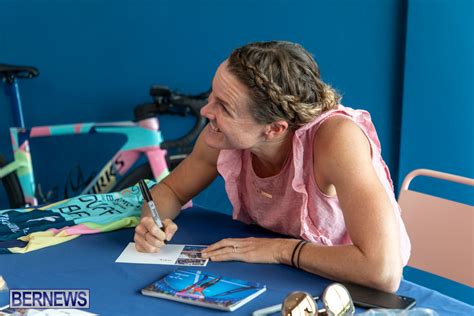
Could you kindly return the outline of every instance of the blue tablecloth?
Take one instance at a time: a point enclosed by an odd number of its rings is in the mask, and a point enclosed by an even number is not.
[[[25,254],[9,254],[0,256],[0,275],[3,275],[10,288],[45,289],[86,288],[90,289],[90,311],[103,315],[207,315],[228,314],[228,313],[141,295],[140,289],[175,269],[175,266],[134,264],[114,263],[128,243],[133,241],[134,229],[124,229],[119,231],[93,235],[86,235],[62,244]],[[199,269],[215,274],[263,283],[267,286],[267,291],[231,314],[236,315],[249,315],[255,310],[282,302],[286,295],[294,290],[302,290],[318,296],[331,281],[288,266],[264,264],[251,264],[239,262],[209,262],[208,266]],[[179,229],[172,242],[179,244],[210,244],[226,237],[270,237],[276,235],[255,226],[248,226],[232,220],[230,216],[195,207],[184,211],[176,220]],[[441,315],[474,315],[473,307],[439,293],[404,280],[397,294],[416,298],[418,307],[426,307],[436,310]]]

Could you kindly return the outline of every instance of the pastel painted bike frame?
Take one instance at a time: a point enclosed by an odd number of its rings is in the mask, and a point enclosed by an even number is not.
[[[14,157],[13,161],[0,169],[0,179],[13,172],[17,174],[26,203],[31,206],[37,205],[35,179],[28,139],[42,137],[50,137],[62,135],[105,133],[121,134],[126,136],[126,142],[104,166],[99,173],[80,194],[109,192],[117,182],[134,164],[142,154],[146,155],[156,181],[160,181],[169,174],[165,157],[167,151],[159,147],[163,140],[159,127],[159,122],[157,117],[148,118],[137,122],[88,123],[42,126],[27,128],[24,125],[21,103],[17,79],[10,83],[5,85],[5,91],[11,102],[13,117],[15,127],[10,128],[11,143]]]

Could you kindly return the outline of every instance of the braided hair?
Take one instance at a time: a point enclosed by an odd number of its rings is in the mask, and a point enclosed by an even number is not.
[[[322,113],[338,106],[340,95],[331,87],[321,80],[318,66],[313,57],[300,45],[288,42],[277,41],[257,42],[248,44],[233,51],[228,59],[227,69],[242,83],[250,89],[250,109],[257,122],[263,124],[269,124],[278,120],[284,120],[288,122],[290,129],[294,130],[311,121]]]

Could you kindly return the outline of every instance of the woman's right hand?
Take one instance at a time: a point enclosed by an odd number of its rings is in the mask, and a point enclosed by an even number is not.
[[[163,230],[158,227],[151,216],[143,216],[140,221],[140,223],[136,226],[134,238],[136,250],[140,252],[146,252],[150,253],[155,252],[159,252],[161,248],[165,245],[165,241],[170,241],[176,232],[179,227],[170,219],[164,219],[162,222],[163,226]]]

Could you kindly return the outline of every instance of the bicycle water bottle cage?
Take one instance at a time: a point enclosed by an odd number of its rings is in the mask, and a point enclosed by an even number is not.
[[[5,64],[0,64],[0,73],[2,77],[2,79],[10,83],[12,83],[15,79],[19,78],[20,79],[28,79],[33,78],[39,75],[39,72],[35,67],[27,66],[11,65]]]

